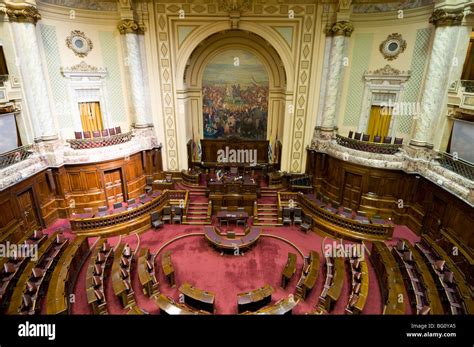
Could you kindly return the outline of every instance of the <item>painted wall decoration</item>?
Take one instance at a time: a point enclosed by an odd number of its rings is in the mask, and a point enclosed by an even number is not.
[[[268,74],[264,66],[256,56],[250,52],[238,49],[224,51],[209,62],[204,71],[202,84],[203,104],[203,118],[204,138],[224,138],[230,136],[236,136],[247,139],[266,139],[268,111],[268,105],[269,85]]]

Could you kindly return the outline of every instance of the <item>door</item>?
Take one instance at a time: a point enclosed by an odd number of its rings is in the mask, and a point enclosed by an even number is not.
[[[392,109],[386,106],[382,107],[373,105],[371,108],[369,122],[366,133],[370,136],[370,141],[374,141],[374,136],[380,136],[382,140],[384,137],[388,136],[390,125],[391,119]]]
[[[424,228],[423,232],[428,234],[432,237],[436,239],[439,235],[440,230],[442,226],[443,217],[445,213],[446,207],[446,202],[442,200],[435,196],[434,195],[432,202],[431,208],[429,208],[424,218],[423,223]]]
[[[107,201],[109,205],[118,202],[124,202],[123,191],[122,176],[121,169],[113,169],[115,170],[104,171],[104,178]]]
[[[41,226],[41,223],[38,217],[37,211],[33,194],[33,193],[31,188],[20,194],[17,197],[20,208],[21,213],[23,217],[24,222],[28,229],[29,230],[33,230]]]
[[[361,193],[361,189],[362,177],[363,176],[347,172],[345,174],[343,190],[343,197],[342,202],[343,206],[348,207],[352,209],[358,209],[360,203]]]

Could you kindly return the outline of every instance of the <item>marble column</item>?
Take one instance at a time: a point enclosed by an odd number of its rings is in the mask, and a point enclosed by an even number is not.
[[[451,12],[441,9],[436,9],[430,19],[430,22],[436,26],[435,34],[428,69],[426,76],[421,98],[420,113],[416,120],[414,133],[410,145],[421,147],[432,148],[435,128],[437,123],[443,112],[447,95],[450,74],[452,67],[458,41],[458,37],[461,32],[460,27],[463,17],[463,11]],[[458,64],[464,64],[460,60]]]
[[[332,35],[326,35],[325,44],[324,58],[323,63],[323,68],[321,80],[320,85],[320,93],[319,98],[318,113],[316,125],[318,127],[320,127],[322,123],[322,116],[324,108],[324,104],[326,95],[327,83],[328,74],[330,59],[330,55],[332,44]]]
[[[9,3],[3,10],[8,17],[11,24],[17,58],[17,62],[22,78],[22,88],[24,92],[29,115],[33,128],[35,141],[49,141],[58,139],[58,134],[54,120],[43,66],[39,48],[36,27],[36,22],[42,18],[35,6]]]
[[[338,97],[342,87],[342,81],[344,57],[345,49],[348,43],[348,39],[353,31],[353,27],[351,23],[346,21],[335,22],[328,30],[326,34],[332,36],[331,49],[329,59],[329,68],[327,76],[327,82],[324,100],[324,105],[322,113],[321,128],[321,132],[332,135],[336,122]]]
[[[129,73],[129,79],[132,109],[136,128],[145,128],[151,126],[149,110],[146,104],[146,97],[142,64],[142,59],[141,54],[140,43],[138,35],[142,35],[145,29],[136,22],[132,20],[127,19],[121,21],[118,26],[119,31],[123,36],[126,49],[126,64],[128,65]]]

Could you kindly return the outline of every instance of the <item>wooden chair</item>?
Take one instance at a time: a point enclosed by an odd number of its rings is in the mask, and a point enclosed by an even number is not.
[[[374,139],[374,141],[372,142],[376,143],[380,143],[381,141],[381,136],[375,136]]]
[[[368,134],[364,134],[362,137],[362,141],[368,142],[370,140],[370,136]]]
[[[105,129],[101,131],[102,137],[108,137],[109,136],[108,131],[109,130]]]
[[[302,221],[302,209],[300,208],[295,208],[294,210],[294,214],[293,223],[296,225],[301,225]]]
[[[86,207],[88,208],[84,208],[84,213],[92,213],[93,212],[93,208]]]
[[[359,140],[360,142],[362,134],[358,132],[355,132],[354,138],[355,140]]]
[[[172,222],[174,225],[177,221],[180,225],[181,224],[182,218],[182,211],[181,207],[175,207],[175,211],[174,214],[172,218]]]
[[[119,126],[117,127],[115,127],[115,133],[117,134],[121,134],[122,132],[121,131],[121,127]]]
[[[117,209],[122,207],[122,205],[123,207],[122,202],[117,202],[113,204],[113,209]]]
[[[115,128],[112,128],[108,129],[108,131],[110,136],[115,135],[116,135],[116,133]]]
[[[301,230],[305,231],[306,232],[310,231],[312,226],[312,220],[310,216],[306,215],[304,218],[303,223],[301,223]]]
[[[89,131],[84,131],[83,134],[84,139],[90,139],[91,137],[91,132]]]
[[[92,133],[94,138],[98,138],[102,136],[101,135],[100,131],[94,130]]]
[[[83,138],[82,133],[83,132],[74,132],[75,136],[75,139],[79,139],[78,140]]]
[[[106,212],[108,210],[107,206],[102,206],[98,207],[98,212]]]
[[[392,139],[392,137],[390,136],[385,136],[383,140],[383,143],[388,144],[390,144]]]

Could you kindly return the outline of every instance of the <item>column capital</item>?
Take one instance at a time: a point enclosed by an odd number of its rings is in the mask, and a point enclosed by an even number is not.
[[[457,9],[449,9],[439,8],[434,11],[429,20],[429,22],[433,24],[438,27],[439,26],[456,26],[461,25],[464,15],[463,8]]]
[[[328,24],[326,27],[326,35],[339,36],[345,36],[350,37],[352,33],[354,30],[353,24],[351,22],[347,21],[339,21],[333,24]]]
[[[35,24],[41,19],[41,15],[36,7],[28,4],[6,3],[6,7],[0,8],[0,12],[8,16],[9,20],[13,22],[26,22]]]
[[[117,26],[118,29],[121,35],[122,34],[123,35],[128,33],[143,34],[145,30],[145,26],[141,23],[139,23],[131,19],[122,19]]]

